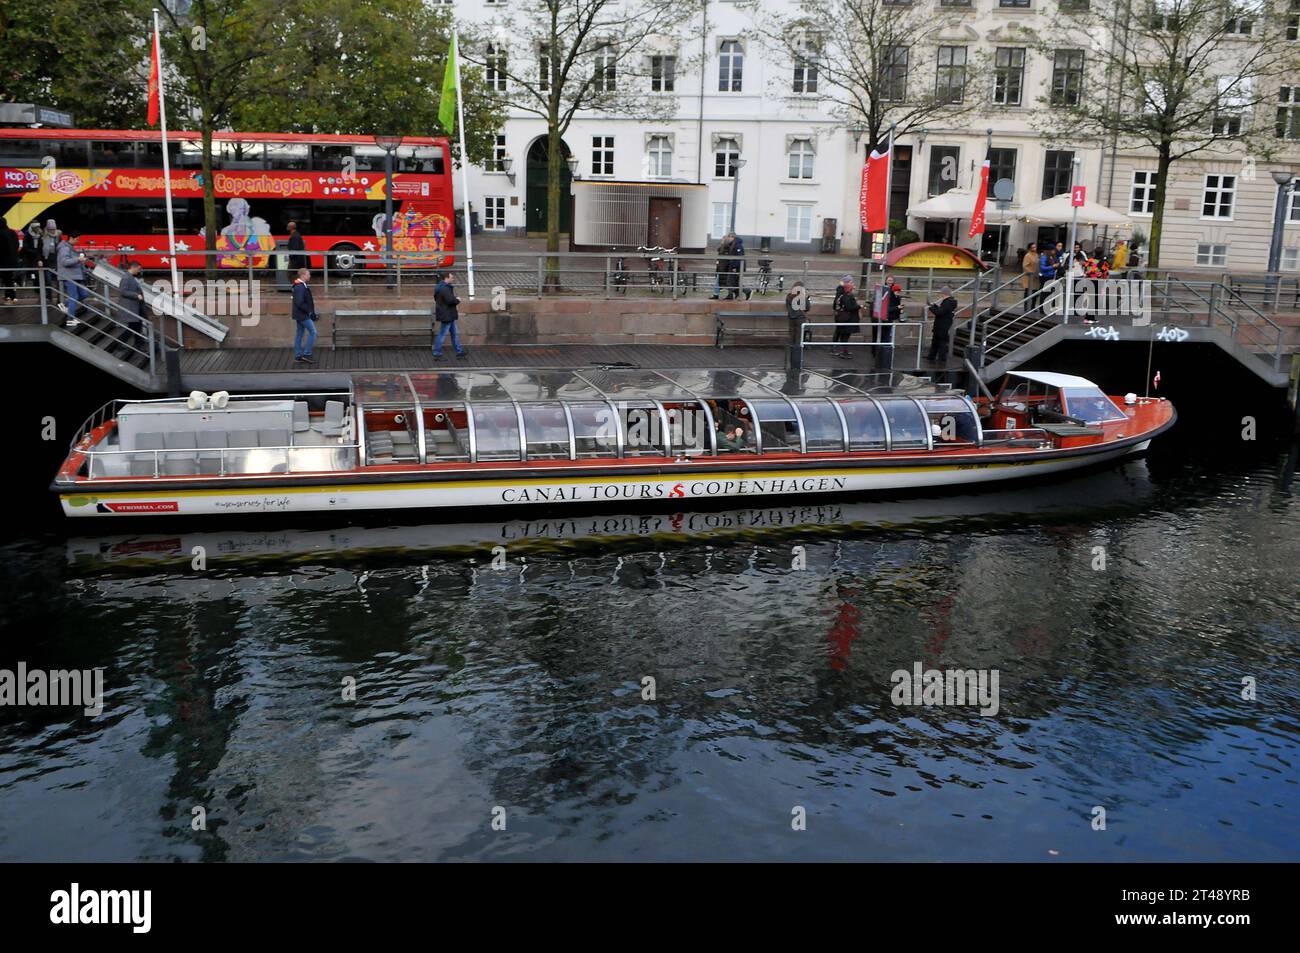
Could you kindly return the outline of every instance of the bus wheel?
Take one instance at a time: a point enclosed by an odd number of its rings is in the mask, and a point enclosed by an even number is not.
[[[358,254],[360,250],[355,244],[344,243],[333,247],[330,252],[336,253],[330,256],[329,271],[338,273],[342,277],[350,278],[358,265]]]

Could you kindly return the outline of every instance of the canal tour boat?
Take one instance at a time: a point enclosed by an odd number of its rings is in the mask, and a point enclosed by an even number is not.
[[[191,394],[184,398],[110,402],[85,422],[52,484],[68,517],[169,516],[440,509],[657,501],[680,508],[694,501],[763,497],[806,497],[970,485],[1064,472],[1137,454],[1175,422],[1173,405],[1160,398],[1110,397],[1085,378],[1046,372],[1010,373],[998,394],[977,401],[943,386],[872,387],[870,376],[845,372],[595,368],[557,371],[448,371],[356,374],[347,391],[285,395]]]

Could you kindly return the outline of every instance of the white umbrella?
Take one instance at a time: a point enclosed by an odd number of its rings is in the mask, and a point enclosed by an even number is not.
[[[974,211],[975,199],[974,194],[964,189],[954,188],[948,191],[925,200],[907,210],[907,216],[926,219],[951,219],[970,218]]]
[[[1023,210],[1018,217],[1022,221],[1029,223],[1054,224],[1062,224],[1071,222],[1075,209],[1071,204],[1071,194],[1066,192],[1042,201]],[[1128,216],[1091,201],[1087,201],[1078,208],[1078,224],[1090,226],[1128,226],[1132,224]]]

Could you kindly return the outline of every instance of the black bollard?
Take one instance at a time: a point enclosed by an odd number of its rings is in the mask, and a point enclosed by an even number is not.
[[[180,348],[174,348],[165,351],[164,355],[167,379],[168,395],[172,397],[178,397],[182,395],[182,388],[180,362]]]

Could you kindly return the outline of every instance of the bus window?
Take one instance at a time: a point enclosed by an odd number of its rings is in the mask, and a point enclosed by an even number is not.
[[[264,146],[259,143],[253,144],[235,141],[221,141],[214,144],[214,168],[231,170],[236,169],[252,169],[259,170],[264,168]]]
[[[128,141],[90,141],[91,166],[95,168],[130,168],[135,167],[137,163],[135,147],[136,143]]]
[[[384,202],[380,200],[361,202],[346,202],[322,200],[312,202],[312,221],[316,232],[320,234],[354,236],[374,234],[373,224],[375,216],[384,213]]]
[[[44,164],[45,157],[53,157],[56,167],[63,168],[88,168],[88,143],[83,140],[78,141],[68,140],[42,140],[40,144],[41,152],[37,164]]]
[[[268,168],[275,170],[306,170],[309,166],[309,153],[307,145],[294,143],[267,143],[266,150]]]
[[[181,140],[178,161],[174,165],[184,168],[200,168],[202,164],[202,146],[200,141]]]
[[[138,163],[142,168],[161,169],[163,163],[161,142],[139,142],[137,146]],[[179,158],[180,147],[177,141],[168,141],[168,156],[170,165],[177,166],[181,164]]]
[[[395,157],[396,171],[431,174],[442,174],[444,170],[443,155],[442,150],[437,147],[420,147],[411,149],[399,149]]]
[[[0,166],[5,166],[19,168],[36,168],[41,166],[41,159],[45,154],[42,150],[40,141],[28,139],[5,139],[0,141]]]
[[[340,171],[344,169],[344,161],[352,157],[352,147],[345,145],[312,145],[310,149],[311,167],[313,171]]]

